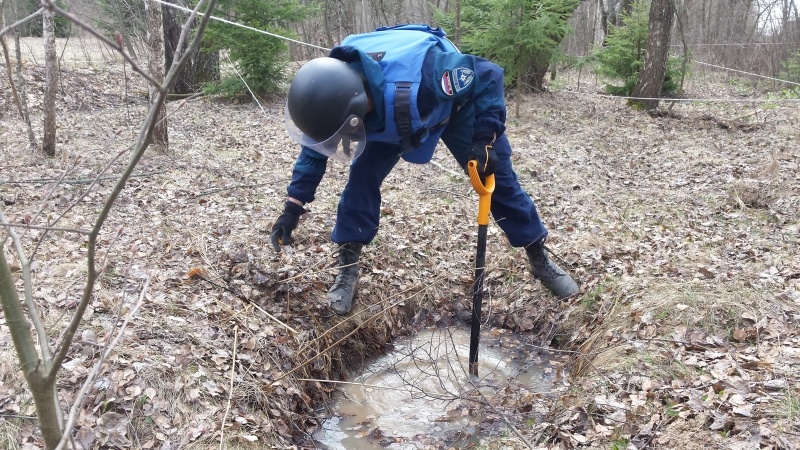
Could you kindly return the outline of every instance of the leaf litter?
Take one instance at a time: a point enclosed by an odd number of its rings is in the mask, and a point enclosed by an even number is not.
[[[546,396],[510,384],[481,426],[488,448],[588,448],[800,448],[798,375],[800,299],[800,181],[799,114],[793,103],[679,103],[671,116],[654,118],[630,109],[621,101],[593,95],[599,89],[566,77],[564,90],[523,99],[520,118],[510,117],[507,132],[515,150],[513,164],[550,230],[548,245],[582,284],[579,298],[557,301],[529,276],[523,251],[510,248],[495,223],[490,226],[487,254],[486,325],[520,333],[524,358],[547,358],[557,385]],[[336,271],[329,234],[347,174],[345,166],[333,162],[296,235],[296,245],[276,254],[269,243],[269,228],[280,212],[297,149],[283,130],[281,97],[273,98],[263,106],[207,99],[169,103],[170,148],[168,154],[147,153],[122,194],[99,241],[110,261],[60,375],[61,402],[70,404],[122,312],[139,295],[147,269],[155,272],[142,309],[97,379],[77,422],[75,442],[83,448],[211,448],[222,439],[235,446],[306,447],[336,386],[320,380],[341,380],[397,337],[424,327],[458,325],[470,312],[477,201],[464,175],[442,147],[429,165],[399,164],[384,183],[380,234],[365,250],[363,276],[354,314],[342,319],[329,312],[323,296]],[[100,169],[133,142],[147,107],[142,95],[126,95],[122,72],[64,69],[57,158],[49,161],[28,150],[24,129],[10,104],[3,103],[0,195],[6,216],[17,223],[44,206],[40,226],[74,204],[58,226],[87,229],[125,161],[123,157],[87,195],[83,195]],[[57,231],[47,235],[33,265],[34,295],[50,328],[60,329],[79,296],[85,274],[85,240],[76,233]],[[0,427],[14,431],[19,447],[36,447],[42,440],[29,419],[35,412],[17,366],[6,323],[1,315]],[[720,76],[692,79],[686,91],[696,97],[723,97],[735,94]],[[33,118],[39,117],[38,85],[31,84]],[[41,232],[29,230],[27,249]],[[427,442],[428,449],[457,443]]]

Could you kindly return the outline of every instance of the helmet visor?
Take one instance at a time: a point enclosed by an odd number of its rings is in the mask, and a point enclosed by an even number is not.
[[[288,132],[292,139],[298,143],[328,157],[344,163],[349,163],[363,152],[366,142],[366,137],[363,120],[356,115],[350,115],[345,121],[336,133],[323,141],[318,141],[304,133],[296,126],[290,115],[287,102],[285,109],[285,125]]]

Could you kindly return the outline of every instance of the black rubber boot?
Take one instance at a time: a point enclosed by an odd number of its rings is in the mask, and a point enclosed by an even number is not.
[[[332,286],[327,293],[327,297],[330,301],[331,309],[338,314],[343,316],[349,314],[352,308],[353,300],[356,293],[359,277],[358,261],[362,250],[363,244],[354,242],[350,242],[339,245],[338,253],[338,259],[339,271]]]
[[[531,266],[533,275],[537,278],[550,290],[561,299],[569,297],[578,293],[579,289],[572,277],[552,261],[548,257],[542,241],[530,245],[525,249]]]

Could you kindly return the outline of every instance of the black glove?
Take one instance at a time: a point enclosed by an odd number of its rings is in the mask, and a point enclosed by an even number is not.
[[[478,174],[484,177],[493,174],[496,168],[498,162],[498,158],[496,152],[492,146],[492,142],[475,142],[468,154],[468,160],[476,160]],[[467,174],[469,173],[467,169]]]
[[[276,252],[281,251],[281,245],[290,245],[293,241],[291,234],[297,226],[299,222],[300,216],[307,212],[302,206],[290,201],[286,201],[283,212],[275,222],[272,228],[271,237],[272,244]]]

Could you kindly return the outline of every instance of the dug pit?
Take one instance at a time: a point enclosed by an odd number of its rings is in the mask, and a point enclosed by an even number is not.
[[[478,361],[478,377],[469,376],[468,363],[470,332],[462,327],[424,329],[413,335],[395,339],[390,351],[371,360],[339,386],[339,390],[322,414],[326,418],[313,436],[318,443],[330,450],[388,448],[399,449],[461,445],[476,442],[482,437],[501,432],[510,425],[497,417],[501,412],[493,406],[502,403],[500,397],[511,392],[546,396],[552,386],[554,370],[538,356],[532,357],[524,350],[525,345],[520,337],[507,330],[493,329],[483,331]]]

